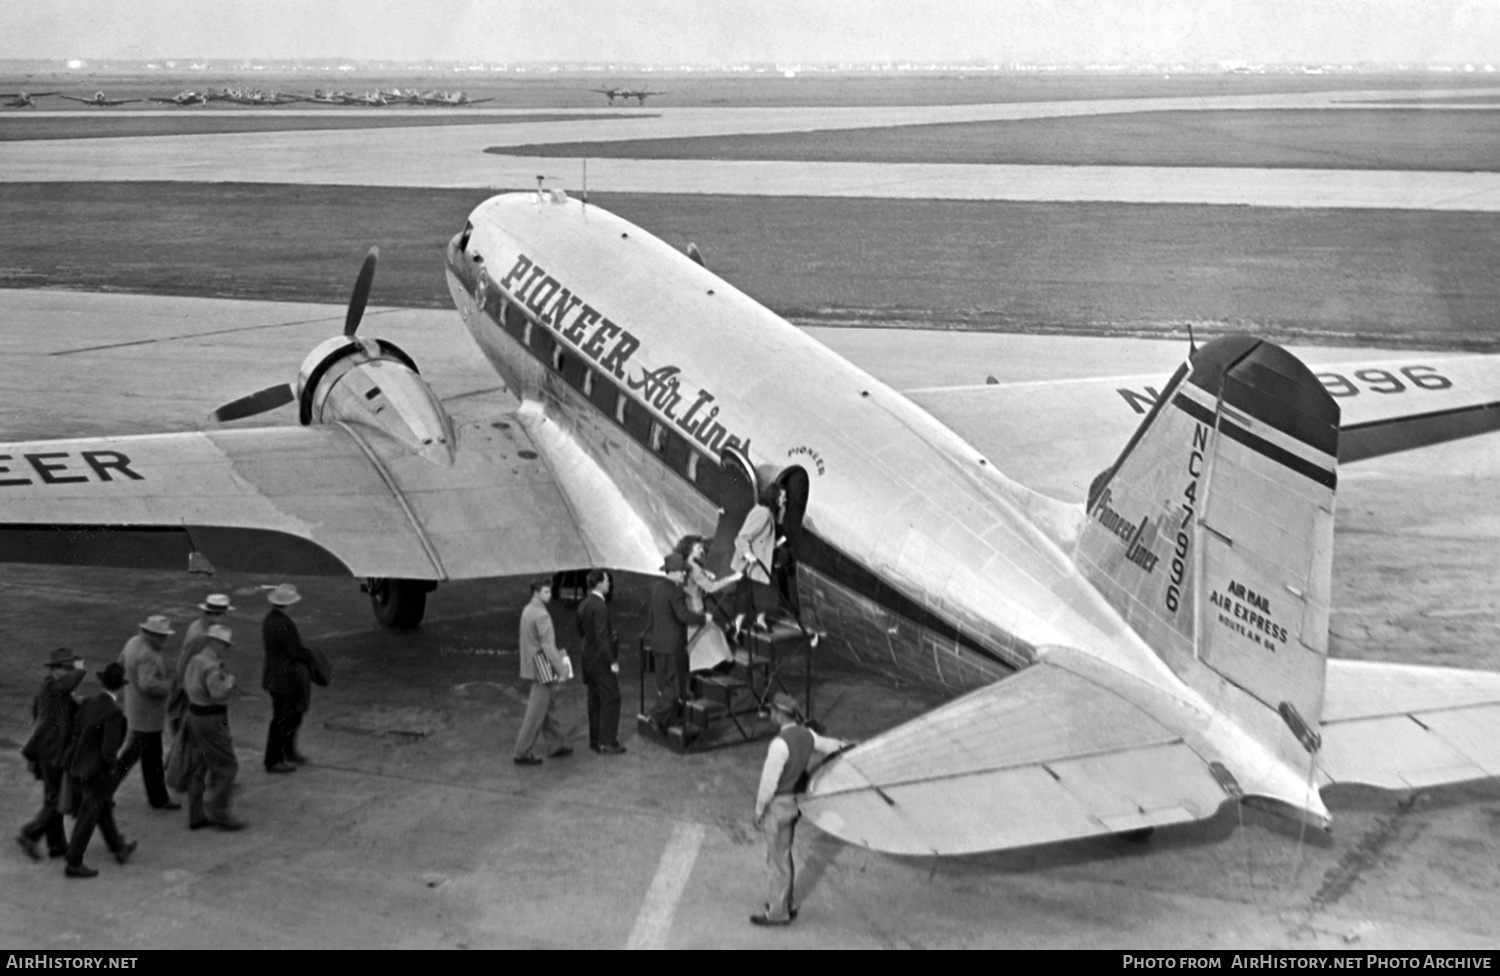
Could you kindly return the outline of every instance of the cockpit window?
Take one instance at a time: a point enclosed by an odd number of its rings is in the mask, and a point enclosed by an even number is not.
[[[461,251],[466,251],[473,231],[472,223],[468,221],[458,243],[458,249]]]

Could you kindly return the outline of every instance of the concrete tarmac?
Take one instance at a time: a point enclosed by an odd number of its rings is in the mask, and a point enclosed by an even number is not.
[[[986,105],[896,107],[672,108],[631,109],[609,119],[423,127],[419,139],[399,128],[0,142],[0,181],[147,180],[501,188],[532,187],[541,173],[551,186],[595,191],[1037,201],[1078,201],[1481,211],[1500,210],[1500,174],[1176,167],[963,165],[604,159],[589,160],[585,182],[582,160],[486,154],[488,148],[544,143],[698,136],[1161,111],[1192,111],[1291,108],[1339,111],[1411,97],[1409,93],[1348,92],[1167,99],[1119,99]],[[1475,111],[1475,106],[1432,105],[1422,111]],[[334,109],[348,113],[412,113],[395,109]],[[1455,92],[1430,92],[1435,103]]]
[[[102,874],[89,882],[64,879],[59,862],[32,864],[14,847],[0,858],[0,941],[33,948],[282,947],[912,947],[1495,948],[1500,904],[1500,785],[1495,780],[1402,795],[1346,787],[1328,791],[1334,832],[1304,836],[1295,825],[1231,805],[1208,822],[1160,830],[1145,844],[1109,838],[957,859],[895,858],[844,845],[806,825],[797,839],[799,919],[789,930],[756,930],[745,920],[762,899],[763,847],[748,822],[764,741],[680,758],[631,733],[637,686],[633,660],[625,668],[625,757],[579,754],[526,770],[509,761],[524,704],[514,645],[523,581],[454,583],[433,593],[422,629],[397,635],[377,628],[352,580],[296,579],[307,598],[294,611],[304,636],[334,659],[334,686],[317,692],[302,743],[314,764],[288,776],[265,775],[259,762],[270,702],[257,690],[265,579],[6,565],[0,585],[0,820],[19,827],[40,799],[15,750],[29,730],[26,709],[48,649],[65,642],[101,668],[148,613],[167,612],[181,627],[210,590],[234,595],[235,665],[247,694],[230,707],[242,777],[234,808],[252,824],[244,833],[188,832],[182,814],[149,811],[136,773],[120,788],[118,820],[141,848],[127,867],[115,866],[97,838],[88,859]],[[290,376],[311,345],[341,328],[340,307],[0,290],[0,427],[10,439],[192,429],[215,404]],[[1332,636],[1334,655],[1500,670],[1493,582],[1500,567],[1499,441],[1492,436],[1341,471]],[[1168,370],[1182,354],[1178,342],[954,335],[919,365],[905,361],[901,332],[824,330],[817,335],[900,387],[974,381],[975,372],[1010,379]],[[361,332],[393,339],[411,353],[457,414],[504,412],[510,405],[452,314],[371,309]],[[821,661],[813,701],[832,734],[861,739],[936,704],[931,694]],[[623,634],[639,633],[646,581],[627,580],[616,606]],[[576,648],[569,612],[555,606],[558,631]],[[266,422],[295,422],[284,409]]]

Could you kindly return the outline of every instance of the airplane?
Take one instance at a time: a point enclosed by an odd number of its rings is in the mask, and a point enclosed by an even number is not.
[[[61,97],[95,107],[110,107],[142,101],[145,99],[109,99],[100,91],[88,98],[61,93]]]
[[[653,95],[666,94],[664,92],[641,89],[635,90],[615,87],[606,89],[589,89],[591,91],[605,95],[612,106],[617,97],[627,102],[631,98],[637,99],[639,105],[643,106],[646,98]]]
[[[456,107],[475,105],[496,100],[492,97],[475,99],[470,97],[463,91],[457,91],[450,93],[445,91],[436,94],[420,96],[421,104]]]
[[[290,101],[303,102],[310,102],[324,104],[344,104],[344,98],[349,97],[346,92],[326,91],[322,89],[316,89],[312,94],[290,93],[283,93],[282,97]]]
[[[897,391],[832,352],[714,274],[694,247],[685,253],[598,207],[541,187],[483,201],[446,247],[446,283],[468,333],[520,404],[504,415],[455,420],[399,346],[358,332],[379,257],[372,249],[357,278],[342,333],[317,344],[291,379],[224,403],[205,431],[0,444],[1,561],[363,577],[378,621],[396,629],[418,626],[430,591],[444,581],[597,566],[651,574],[679,536],[714,526],[710,564],[725,568],[737,527],[765,488],[782,490],[795,623],[846,658],[960,697],[841,753],[814,773],[802,809],[825,832],[881,851],[939,856],[1141,831],[1213,816],[1227,802],[1256,804],[1315,828],[1332,822],[1319,790],[1348,781],[1401,790],[1500,775],[1500,673],[1328,659],[1335,497],[1340,465],[1500,429],[1500,363],[1491,357],[1427,357],[1311,368],[1272,342],[1236,334],[1202,344],[1171,376]],[[295,404],[298,426],[238,426],[235,422]]]
[[[274,106],[291,103],[300,99],[273,91],[268,93],[259,90],[249,91],[226,88],[223,93],[213,96],[214,100],[230,101],[236,104],[258,106]]]
[[[206,105],[210,99],[207,95],[191,91],[183,91],[174,96],[166,97],[149,96],[148,101],[165,104],[173,104],[177,106]]]
[[[33,99],[39,97],[50,96],[60,94],[57,92],[22,92],[0,94],[0,99],[5,99],[4,106],[13,108],[26,107],[35,107]]]

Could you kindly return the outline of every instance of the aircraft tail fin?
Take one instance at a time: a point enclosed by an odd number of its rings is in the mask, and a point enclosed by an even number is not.
[[[1339,408],[1307,366],[1275,344],[1245,336],[1228,336],[1208,343],[1175,375],[1117,461],[1094,481],[1087,502],[1087,520],[1074,557],[1084,574],[1158,654],[1194,684],[1229,682],[1280,716],[1306,748],[1312,749],[1321,712],[1326,660]],[[1202,663],[1217,677],[1187,664],[1188,657]]]

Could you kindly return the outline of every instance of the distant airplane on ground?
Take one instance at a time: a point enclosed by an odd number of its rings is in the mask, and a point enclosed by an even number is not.
[[[220,406],[221,423],[295,404],[301,424],[0,444],[0,561],[362,577],[382,624],[414,628],[438,582],[594,566],[654,574],[676,538],[713,527],[709,564],[727,572],[736,534],[758,498],[775,504],[785,555],[772,570],[793,626],[836,654],[961,697],[846,751],[813,774],[802,809],[822,831],[880,850],[926,856],[1023,846],[1210,818],[1226,803],[1249,802],[1320,829],[1331,823],[1320,788],[1350,782],[1404,791],[1500,775],[1500,673],[1328,658],[1336,489],[1343,464],[1500,429],[1500,358],[1412,355],[1314,370],[1270,341],[1227,335],[1197,348],[1166,382],[1144,388],[1139,377],[896,390],[840,357],[648,231],[556,190],[502,194],[481,204],[446,248],[447,283],[464,325],[519,405],[504,416],[455,421],[404,350],[357,331],[375,275],[374,251],[358,277],[342,333],[315,346],[293,378]],[[1061,478],[1071,501],[1043,492],[1036,482]]]
[[[666,94],[666,92],[641,89],[615,88],[589,90],[606,96],[610,105],[614,104],[616,97],[626,101],[631,98],[637,99],[639,105],[644,105],[645,100],[648,96]]]
[[[344,104],[343,99],[347,93],[316,89],[312,94],[290,93],[284,93],[282,97],[290,101],[337,105]]]
[[[0,93],[0,99],[6,99],[3,103],[5,107],[17,108],[22,107],[35,107],[33,99],[39,97],[50,96],[60,94],[56,92],[28,92],[22,91],[15,93]]]
[[[189,91],[183,91],[174,96],[168,97],[149,96],[148,101],[165,104],[173,104],[179,106],[206,105],[210,98],[206,94]]]
[[[422,104],[453,107],[474,105],[495,100],[491,97],[474,99],[462,91],[448,92],[444,91],[433,94],[424,94],[421,98]]]
[[[128,99],[108,99],[103,92],[99,91],[89,98],[65,94],[61,94],[61,97],[95,107],[109,107],[143,101],[145,100],[138,98]]]
[[[210,100],[224,100],[237,104],[257,106],[274,106],[299,101],[298,97],[273,91],[268,93],[258,90],[249,90],[226,88],[220,93],[209,95]]]

